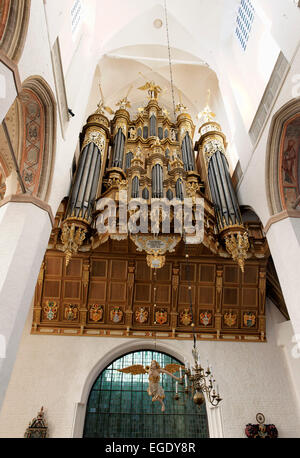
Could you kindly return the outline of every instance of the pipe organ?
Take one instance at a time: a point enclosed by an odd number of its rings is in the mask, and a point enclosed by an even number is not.
[[[161,338],[192,338],[191,325],[199,339],[265,340],[265,300],[266,266],[269,254],[267,244],[261,228],[250,221],[244,221],[230,176],[226,154],[226,139],[220,125],[208,115],[201,127],[194,147],[195,125],[182,104],[177,119],[171,120],[158,101],[160,88],[152,82],[139,89],[148,90],[149,102],[132,118],[128,110],[129,103],[122,103],[111,121],[105,116],[102,105],[89,117],[81,135],[81,152],[69,195],[62,203],[56,216],[56,225],[52,232],[36,290],[33,333],[42,333],[50,327],[54,333],[130,337],[150,337],[158,333]],[[191,222],[195,223],[200,213],[197,202],[201,202],[201,240],[187,233],[184,224],[177,231],[175,223],[186,220],[182,210],[190,209]],[[142,230],[133,231],[133,225]],[[186,269],[187,259],[189,263],[188,273]]]

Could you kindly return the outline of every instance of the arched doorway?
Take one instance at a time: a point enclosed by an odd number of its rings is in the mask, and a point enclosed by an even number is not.
[[[151,350],[134,351],[125,355],[111,363],[106,368],[97,378],[90,392],[87,406],[83,437],[88,438],[201,438],[209,438],[207,414],[205,404],[198,408],[193,402],[190,396],[182,395],[180,401],[175,401],[174,397],[176,389],[175,380],[164,374],[161,378],[161,383],[165,393],[165,402],[166,408],[165,413],[161,412],[161,405],[157,402],[153,403],[147,392],[148,382],[148,375],[134,375],[121,373],[117,370],[136,364],[148,366],[154,358],[163,368],[168,364],[182,364],[180,361],[164,353]]]

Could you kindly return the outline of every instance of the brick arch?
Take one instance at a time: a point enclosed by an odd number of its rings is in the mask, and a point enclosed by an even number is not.
[[[22,54],[27,34],[30,12],[31,0],[0,0],[0,51],[7,57],[16,63],[18,62]]]
[[[300,109],[300,97],[290,101],[280,108],[274,116],[270,127],[267,147],[266,160],[266,189],[269,209],[272,216],[285,211],[296,211],[300,213]]]

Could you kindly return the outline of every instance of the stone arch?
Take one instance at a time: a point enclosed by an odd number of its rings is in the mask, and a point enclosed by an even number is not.
[[[267,145],[266,164],[266,188],[269,210],[272,216],[285,211],[300,211],[300,200],[299,196],[300,186],[300,98],[296,98],[288,102],[274,115],[269,132],[269,136]],[[298,133],[298,141],[295,140]],[[299,197],[299,203],[296,202]]]
[[[16,1],[10,0],[0,0],[0,51],[17,64],[22,54],[26,38],[28,27],[30,12],[31,0],[20,0]]]
[[[108,352],[100,359],[97,362],[89,372],[82,388],[80,400],[76,405],[75,415],[73,425],[72,437],[81,439],[83,432],[86,410],[89,394],[95,381],[99,375],[111,362],[128,353],[140,350],[152,350],[166,353],[179,360],[189,359],[190,355],[187,353],[178,351],[173,347],[172,342],[164,342],[160,341],[156,342],[146,339],[144,340],[133,340],[123,343],[117,345]],[[221,410],[219,406],[213,407],[207,404],[207,410],[210,438],[223,438],[223,430]]]
[[[23,139],[19,156],[20,170],[28,193],[44,201],[48,200],[55,156],[56,138],[56,104],[54,96],[51,89],[44,79],[38,76],[28,78],[23,84],[21,93],[19,99],[21,105],[23,126]]]

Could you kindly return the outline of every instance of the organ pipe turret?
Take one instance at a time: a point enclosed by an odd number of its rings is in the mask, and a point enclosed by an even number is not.
[[[212,116],[208,116],[205,123],[201,127],[199,131],[200,135],[200,139],[196,145],[199,149],[199,153],[203,155],[207,173],[209,187],[212,201],[214,205],[216,218],[219,232],[222,239],[224,240],[227,250],[234,260],[237,261],[244,272],[244,264],[249,246],[248,235],[244,227],[236,194],[232,182],[229,171],[228,163],[225,155],[226,139],[219,124],[212,120]],[[213,114],[207,111],[206,115]]]
[[[68,264],[71,257],[78,249],[83,242],[86,234],[92,221],[92,216],[97,192],[101,185],[106,160],[109,137],[109,120],[102,114],[102,109],[98,109],[94,114],[89,117],[86,125],[83,130],[84,141],[83,142],[77,168],[71,188],[68,204],[65,217],[62,228],[62,234],[63,250],[66,254],[66,264]]]

